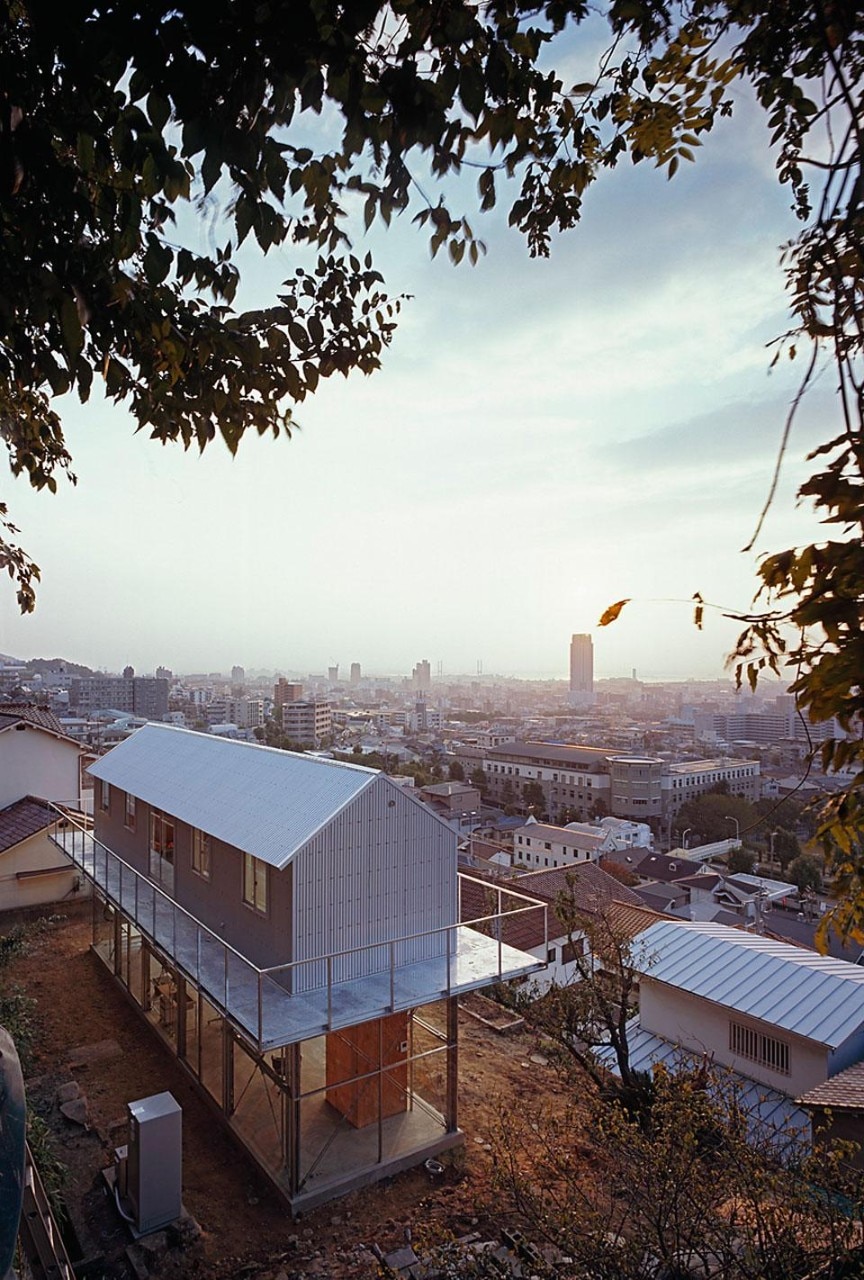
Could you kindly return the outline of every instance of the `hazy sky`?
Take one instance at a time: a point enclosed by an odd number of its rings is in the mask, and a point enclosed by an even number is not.
[[[235,461],[216,443],[203,457],[135,435],[128,414],[98,399],[63,409],[79,484],[37,496],[21,481],[3,485],[24,544],[44,570],[35,616],[19,618],[11,590],[0,583],[0,653],[65,657],[105,668],[228,670],[233,663],[305,671],[358,660],[367,671],[406,673],[421,656],[450,673],[476,670],[563,676],[571,631],[593,631],[597,675],[717,676],[736,627],[710,617],[703,634],[692,629],[687,599],[697,590],[723,606],[746,607],[754,591],[754,556],[741,554],[764,500],[787,406],[802,370],[787,363],[770,374],[767,343],[788,324],[777,248],[796,231],[758,113],[747,100],[671,183],[655,168],[623,166],[589,192],[582,226],[555,243],[551,261],[533,261],[502,219],[471,219],[490,251],[475,269],[429,258],[426,236],[408,222],[368,237],[392,292],[413,294],[380,374],[334,381],[296,411],[302,428],[291,442],[245,440]],[[834,390],[826,375],[800,415],[778,499],[761,536],[761,550],[780,549],[812,532],[812,517],[793,508],[803,454],[824,432]],[[293,268],[284,252],[255,267],[246,300],[260,302]],[[635,599],[615,626],[598,634],[595,623],[604,606],[625,595]]]

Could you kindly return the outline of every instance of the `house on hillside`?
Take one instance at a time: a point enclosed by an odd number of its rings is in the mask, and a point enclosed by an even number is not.
[[[548,905],[547,921],[532,913],[504,914],[499,936],[507,943],[545,963],[545,968],[530,978],[532,989],[541,994],[553,984],[564,985],[578,978],[576,959],[584,955],[588,944],[584,929],[570,926],[562,917],[561,899],[565,898],[579,916],[589,920],[604,915],[611,919],[613,912],[630,911],[627,921],[628,937],[659,919],[657,914],[644,908],[636,894],[589,862],[574,868],[532,872],[520,875],[481,873],[463,888],[462,901],[463,918],[476,918],[497,904],[496,892],[502,887],[517,890]]]
[[[63,733],[60,723],[52,713],[31,706],[0,704],[0,911],[50,904],[81,896],[86,888],[78,870],[49,837],[56,814],[50,807],[50,801],[80,812],[87,802],[89,782],[84,776],[84,765],[91,757]]]
[[[809,1117],[795,1102],[864,1059],[864,968],[770,938],[717,924],[664,920],[647,929],[637,940],[640,972],[639,1015],[630,1028],[631,1065],[648,1071],[661,1062],[674,1062],[683,1052],[730,1069],[740,1080],[743,1096],[759,1123],[779,1133],[790,1127],[806,1139],[810,1131]]]
[[[94,763],[95,801],[93,833],[67,822],[54,836],[94,885],[93,948],[212,1104],[221,1119],[297,1211],[429,1158],[461,1141],[457,1119],[457,996],[495,982],[536,972],[538,959],[494,937],[496,915],[507,909],[544,918],[546,906],[510,889],[479,928],[460,923],[459,898],[467,883],[456,867],[456,833],[405,790],[376,770],[150,723]]]

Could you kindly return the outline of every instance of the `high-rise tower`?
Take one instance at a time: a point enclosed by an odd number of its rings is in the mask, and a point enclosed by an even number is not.
[[[570,648],[570,705],[576,707],[585,707],[593,705],[594,698],[593,681],[593,642],[590,634],[572,634]]]

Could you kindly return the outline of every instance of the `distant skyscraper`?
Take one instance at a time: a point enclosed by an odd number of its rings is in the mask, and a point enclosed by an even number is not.
[[[570,648],[570,704],[575,707],[592,705],[594,700],[593,681],[593,642],[590,634],[572,634]]]
[[[328,671],[328,682],[332,684],[338,683],[339,674],[339,666],[337,664],[329,666]]]
[[[243,684],[245,681],[245,668],[239,665],[233,665],[231,671],[231,678],[232,684]]]
[[[173,671],[163,666],[156,667],[155,675],[156,679],[164,679],[170,681],[173,677]]]
[[[361,680],[361,666],[359,662],[352,662],[350,669],[350,685],[358,685]]]
[[[425,691],[429,690],[431,683],[431,665],[429,661],[425,659],[419,661],[413,669],[412,676],[413,687],[418,691]]]

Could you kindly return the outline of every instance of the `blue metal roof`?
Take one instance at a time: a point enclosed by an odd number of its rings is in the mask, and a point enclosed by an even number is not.
[[[752,1080],[728,1067],[717,1066],[713,1079],[713,1087],[719,1100],[732,1100],[744,1115],[751,1140],[767,1140],[781,1149],[807,1148],[811,1140],[811,1124],[808,1112],[787,1095],[762,1083]],[[702,1057],[642,1028],[637,1017],[628,1024],[629,1062],[634,1070],[652,1072],[656,1065],[662,1062],[673,1074],[701,1063]],[[610,1046],[604,1046],[596,1052],[604,1065],[615,1074],[619,1074],[614,1052]]]
[[[376,770],[199,733],[150,722],[90,766],[90,773],[191,825],[278,868],[284,868],[297,852],[347,804],[383,776]]]
[[[834,1049],[864,1026],[864,968],[769,938],[714,923],[661,921],[648,929],[635,941],[635,962],[645,976]]]

